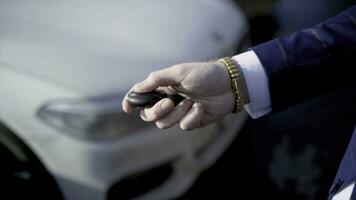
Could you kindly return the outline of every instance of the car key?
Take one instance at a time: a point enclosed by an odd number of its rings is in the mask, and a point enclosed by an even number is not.
[[[132,91],[127,95],[127,99],[129,103],[133,106],[138,107],[150,107],[152,106],[159,101],[164,98],[169,98],[173,101],[175,106],[181,102],[184,98],[180,95],[169,95],[155,91],[150,92],[146,93],[138,93],[134,91]]]

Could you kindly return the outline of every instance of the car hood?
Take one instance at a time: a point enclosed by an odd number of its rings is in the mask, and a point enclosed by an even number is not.
[[[45,77],[44,80],[58,83],[87,94],[105,93],[118,90],[125,91],[134,83],[145,78],[149,72],[181,62],[200,61],[218,57],[233,49],[247,29],[245,20],[239,9],[228,1],[213,0],[181,1],[148,1],[144,0],[126,1],[88,1],[84,0],[68,1],[42,1],[0,0],[0,61],[15,70],[28,74],[34,74],[38,77]]]

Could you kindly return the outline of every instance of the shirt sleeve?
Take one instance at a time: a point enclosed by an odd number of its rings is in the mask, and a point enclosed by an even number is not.
[[[268,113],[272,110],[271,106],[271,102],[267,76],[261,63],[254,51],[247,51],[247,52],[237,55],[231,58],[235,61],[240,64],[245,79],[250,101],[250,103],[245,105],[244,107],[247,112],[251,117],[255,119],[260,117]]]
[[[344,200],[348,199],[350,200],[352,195],[355,184],[355,182],[352,183],[339,192],[334,196],[333,195],[332,200]]]

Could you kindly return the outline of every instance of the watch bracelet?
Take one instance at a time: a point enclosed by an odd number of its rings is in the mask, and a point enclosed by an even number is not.
[[[235,106],[233,112],[234,113],[242,111],[244,105],[248,103],[249,103],[249,97],[245,81],[244,76],[239,64],[232,60],[232,59],[228,57],[224,57],[219,59],[220,62],[224,64],[230,76],[232,89],[235,99]]]

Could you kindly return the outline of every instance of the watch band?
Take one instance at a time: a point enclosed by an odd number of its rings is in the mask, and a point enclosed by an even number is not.
[[[244,78],[242,71],[238,63],[234,62],[231,58],[227,57],[223,57],[225,58],[220,58],[219,61],[223,63],[225,66],[230,75],[232,88],[235,99],[235,106],[233,112],[233,113],[240,112],[245,104],[249,103],[249,97]]]

